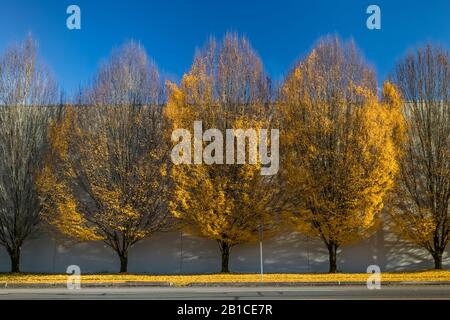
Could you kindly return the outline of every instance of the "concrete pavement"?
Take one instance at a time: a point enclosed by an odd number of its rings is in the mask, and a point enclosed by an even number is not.
[[[78,290],[70,290],[62,288],[0,288],[0,299],[94,299],[201,299],[235,300],[248,299],[279,299],[283,300],[296,299],[411,299],[450,299],[450,285],[398,285],[392,286],[384,285],[378,290],[370,290],[363,286],[314,286],[292,287],[188,287],[181,288],[171,287],[89,288],[82,288]]]

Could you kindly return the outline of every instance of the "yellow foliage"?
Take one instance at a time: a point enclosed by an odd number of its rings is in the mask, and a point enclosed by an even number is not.
[[[189,231],[231,246],[256,239],[259,227],[267,218],[267,207],[268,191],[260,174],[260,164],[232,165],[228,164],[198,164],[194,165],[177,165],[172,168],[171,175],[175,184],[174,196],[169,206],[170,210],[175,217],[183,221],[185,226]],[[211,128],[217,128],[225,133],[225,129],[255,129],[267,127],[267,116],[262,116],[262,93],[257,93],[247,102],[240,102],[243,98],[239,92],[242,88],[250,87],[248,95],[252,97],[256,81],[261,81],[262,76],[259,60],[254,59],[254,65],[243,65],[251,57],[244,56],[250,52],[240,52],[232,56],[225,56],[226,51],[220,51],[213,40],[202,54],[198,54],[189,73],[183,76],[180,87],[172,83],[167,84],[169,94],[165,114],[172,125],[172,129],[182,128],[189,129],[193,127],[194,121],[202,121],[204,130]],[[223,46],[236,46],[234,36],[226,36]],[[208,61],[213,55],[218,55],[217,60]],[[227,66],[228,59],[235,59],[234,63]],[[227,83],[232,89],[221,85],[221,81]],[[247,70],[253,67],[252,74],[246,74]],[[244,48],[232,48],[236,51]]]
[[[102,240],[117,251],[125,251],[137,241],[146,237],[165,224],[167,214],[158,208],[167,200],[168,190],[167,176],[168,164],[165,157],[164,139],[158,137],[162,132],[153,132],[144,134],[150,125],[146,107],[137,110],[130,106],[105,107],[101,106],[91,106],[78,108],[66,107],[60,121],[52,123],[50,133],[50,152],[47,156],[45,166],[37,179],[37,185],[41,195],[44,208],[43,216],[47,222],[65,236],[79,241]],[[158,140],[156,147],[151,144],[152,139]]]
[[[331,54],[330,46],[336,45],[325,42],[320,44],[309,56],[294,69],[283,85],[277,108],[280,117],[283,157],[282,180],[286,181],[285,188],[283,214],[285,221],[300,231],[314,237],[321,237],[327,245],[338,247],[367,237],[379,225],[381,212],[387,192],[392,189],[398,170],[398,162],[399,152],[397,143],[400,138],[403,124],[402,119],[398,117],[401,100],[395,88],[389,82],[384,85],[385,100],[378,102],[369,71],[361,71],[362,77],[357,84],[352,78],[345,78],[349,71],[340,47]]]
[[[222,283],[230,283],[249,282],[258,283],[262,280],[260,274],[235,274],[183,275],[167,275],[107,274],[90,274],[81,276],[81,283],[115,283],[138,282],[154,282],[169,283],[182,286],[194,283],[211,283],[215,282]],[[333,284],[351,282],[365,284],[369,275],[365,273],[352,273],[322,274],[318,273],[316,274],[264,274],[263,281],[267,282],[290,283],[294,282],[305,283],[314,283],[321,282]],[[381,273],[381,278],[383,282],[446,282],[450,281],[450,271],[446,270],[433,271]],[[12,274],[2,273],[0,276],[0,285],[27,284],[66,284],[67,280],[67,275],[52,274]]]

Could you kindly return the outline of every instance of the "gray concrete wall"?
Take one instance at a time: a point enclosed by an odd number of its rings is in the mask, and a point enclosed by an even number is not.
[[[216,242],[175,232],[157,234],[152,238],[138,243],[131,249],[129,259],[129,273],[171,274],[214,273],[220,271],[220,253]],[[26,243],[22,249],[21,271],[29,272],[64,273],[68,265],[74,264],[80,266],[82,273],[107,272],[119,272],[119,262],[114,252],[101,242],[92,242],[73,245],[65,245],[55,242],[47,234],[40,234]],[[364,241],[343,248],[338,254],[338,270],[344,272],[366,272],[367,266],[374,264],[379,265],[382,271],[418,270],[432,268],[433,264],[431,257],[426,251],[403,242],[384,230],[379,230],[376,234]],[[328,253],[322,242],[294,233],[289,233],[263,242],[264,272],[269,273],[326,272],[328,268]],[[232,272],[255,273],[260,271],[259,242],[234,247],[231,252],[230,265]],[[0,272],[8,272],[10,265],[9,258],[4,248],[0,246]],[[450,267],[450,253],[448,249],[444,259],[444,267]]]

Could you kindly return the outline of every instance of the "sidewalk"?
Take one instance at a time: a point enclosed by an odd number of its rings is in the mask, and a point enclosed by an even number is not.
[[[255,287],[309,287],[332,286],[366,286],[366,283],[360,282],[277,282],[242,282],[238,283],[234,282],[201,282],[182,285],[168,282],[144,282],[90,282],[81,283],[81,288],[126,288],[149,287],[172,287],[176,288],[185,287],[189,287],[193,288],[197,287],[201,288],[208,287],[240,287],[244,288]],[[68,284],[64,283],[0,283],[0,290],[10,288],[66,288]],[[424,281],[420,282],[402,281],[382,281],[380,285],[395,286],[437,285],[436,286],[450,285],[450,281]]]

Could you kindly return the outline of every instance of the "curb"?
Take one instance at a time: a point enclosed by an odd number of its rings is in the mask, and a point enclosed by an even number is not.
[[[81,288],[124,288],[147,287],[171,287],[175,284],[168,282],[119,282],[115,283],[81,283]],[[67,283],[10,283],[0,282],[0,290],[10,288],[67,288]]]
[[[186,285],[186,287],[299,287],[322,286],[366,286],[366,282],[258,282],[244,282],[238,283],[216,282],[209,283],[191,283]],[[387,281],[385,282],[381,282],[381,285],[396,286],[428,285],[450,285],[450,281],[439,281],[417,282],[408,282],[404,281],[400,282]]]
[[[289,287],[303,287],[326,286],[366,286],[366,283],[362,282],[307,282],[224,282],[208,282],[191,283],[184,285],[168,282],[119,282],[115,283],[82,283],[81,288],[135,288],[139,287],[143,288],[148,287],[163,287],[167,288],[174,287],[181,288],[185,287],[189,288],[214,287]],[[66,283],[0,283],[0,290],[11,288],[40,288],[44,289],[51,288],[67,288]],[[439,285],[446,286],[450,285],[450,281],[433,281],[411,282],[402,281],[402,282],[391,282],[382,282],[382,285],[395,286],[432,285],[437,286]]]

